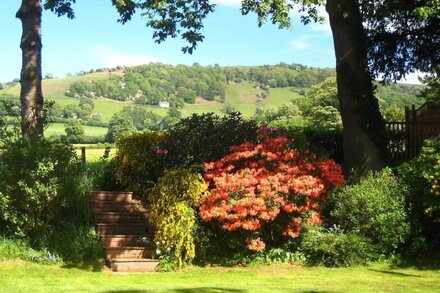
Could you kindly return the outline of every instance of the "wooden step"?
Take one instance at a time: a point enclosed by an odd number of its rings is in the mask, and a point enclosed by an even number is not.
[[[96,213],[95,218],[95,222],[98,223],[146,223],[147,221],[147,215],[146,213],[136,212],[129,213],[121,212],[104,212],[100,213]]]
[[[159,260],[147,259],[114,259],[110,261],[110,267],[113,272],[154,272],[157,268],[159,264]]]
[[[141,247],[148,246],[152,246],[152,244],[150,240],[144,235],[101,235],[101,241],[103,245],[107,247],[112,246],[110,247],[127,246],[143,246]]]
[[[116,247],[105,247],[106,260],[107,259],[111,260],[116,259],[136,259],[151,258],[152,252],[153,251],[151,248],[143,247],[132,247],[126,246],[118,247],[120,246]]]
[[[88,194],[89,201],[102,201],[123,202],[131,202],[133,199],[133,193],[131,192],[115,191],[89,191]]]
[[[140,208],[136,202],[118,202],[120,203],[109,201],[90,201],[92,208],[95,213],[108,212],[126,212],[124,213],[136,212],[140,211]]]
[[[99,223],[101,224],[96,224],[97,232],[100,235],[145,235],[147,231],[146,225],[143,223],[130,224],[110,223],[112,224],[106,223]]]

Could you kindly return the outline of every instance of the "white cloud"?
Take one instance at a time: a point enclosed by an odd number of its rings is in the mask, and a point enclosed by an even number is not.
[[[159,62],[156,58],[140,54],[134,54],[120,51],[120,50],[115,48],[104,46],[94,46],[91,50],[90,54],[95,58],[101,61],[103,67],[107,67],[111,67],[110,68],[118,66],[133,66],[151,63],[152,62]]]
[[[212,2],[219,5],[226,6],[240,6],[241,4],[241,0],[213,0]]]
[[[426,75],[426,74],[420,72],[417,72],[413,73],[407,74],[405,78],[397,82],[400,82],[398,83],[415,84],[422,84],[418,79],[419,76],[422,77]]]
[[[295,50],[304,50],[309,48],[310,46],[309,41],[308,43],[308,38],[304,37],[302,37],[300,38],[294,39],[290,41],[290,43],[291,47]]]

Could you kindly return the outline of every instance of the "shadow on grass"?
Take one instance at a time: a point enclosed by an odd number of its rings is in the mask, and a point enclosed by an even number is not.
[[[99,261],[87,262],[68,262],[62,265],[62,268],[69,269],[80,269],[88,271],[99,272],[103,270],[104,268],[104,261],[102,260],[97,260]]]
[[[436,252],[438,253],[428,255],[415,259],[402,258],[400,261],[393,264],[391,266],[392,269],[397,269],[412,268],[420,270],[440,270],[440,252]]]
[[[405,273],[392,271],[385,270],[371,269],[367,269],[370,271],[380,273],[392,275],[406,277],[420,277],[420,276],[412,274]]]

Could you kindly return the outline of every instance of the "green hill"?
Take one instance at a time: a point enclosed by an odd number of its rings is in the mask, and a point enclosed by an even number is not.
[[[168,109],[156,106],[158,101],[168,101],[172,107],[177,107],[183,117],[196,113],[213,112],[220,115],[233,110],[241,112],[245,118],[254,116],[257,110],[278,107],[287,102],[294,101],[302,102],[305,98],[304,94],[314,85],[335,74],[333,69],[310,68],[296,64],[289,65],[285,64],[270,66],[240,67],[223,67],[213,66],[204,67],[197,65],[189,66],[177,65],[152,64],[136,67],[94,72],[79,76],[43,80],[43,90],[45,99],[55,101],[56,109],[52,112],[56,122],[62,122],[68,118],[81,118],[87,125],[106,126],[113,115],[127,106],[136,106],[158,118],[167,116]],[[423,101],[415,96],[424,86],[396,84],[389,87],[378,86],[377,95],[382,107],[402,107],[409,104],[420,105]],[[14,99],[17,103],[20,87],[18,83],[7,83],[0,92],[0,99]],[[105,127],[90,127],[85,128],[87,134],[92,136],[105,134]],[[54,124],[46,132],[50,134],[63,134],[63,124]],[[83,102],[91,99],[93,106],[84,107]]]

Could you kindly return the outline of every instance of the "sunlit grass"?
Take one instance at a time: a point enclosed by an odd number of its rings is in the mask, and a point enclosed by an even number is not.
[[[231,268],[219,267],[210,267],[206,268],[192,267],[178,272],[162,273],[141,273],[123,274],[113,273],[107,270],[95,272],[61,265],[43,265],[20,261],[6,261],[0,263],[0,292],[7,292],[164,292],[302,292],[440,292],[440,271],[435,269],[421,270],[414,268],[394,268],[387,264],[376,264],[364,267],[344,268],[303,267],[290,265],[280,265]]]
[[[49,125],[49,126],[45,131],[45,135],[49,137],[50,136],[54,136],[54,135],[58,136],[67,134],[64,132],[65,127],[63,123],[53,123]],[[83,126],[86,135],[89,136],[102,136],[106,135],[107,131],[106,127],[85,126]]]

